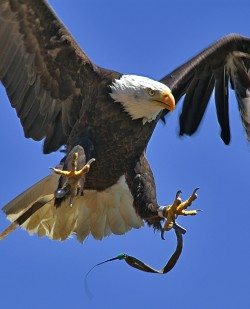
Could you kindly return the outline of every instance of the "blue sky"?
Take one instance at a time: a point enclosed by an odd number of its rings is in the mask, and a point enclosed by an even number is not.
[[[38,309],[43,308],[146,308],[164,306],[170,309],[181,308],[250,308],[249,288],[250,266],[250,226],[249,222],[250,208],[249,178],[250,170],[250,150],[241,125],[233,92],[230,92],[230,116],[232,139],[230,146],[225,146],[220,139],[213,99],[211,101],[199,133],[191,138],[178,138],[178,116],[181,105],[170,116],[165,127],[159,124],[149,144],[147,155],[155,175],[159,203],[163,205],[171,202],[177,190],[182,189],[184,198],[196,187],[200,187],[199,198],[193,206],[204,210],[196,217],[180,218],[180,223],[188,229],[181,259],[172,272],[164,276],[146,274],[130,268],[122,261],[104,265],[89,276],[89,285],[95,298],[89,300],[84,290],[84,274],[96,263],[122,252],[136,256],[160,269],[174,249],[175,243],[173,234],[169,233],[164,241],[148,227],[133,231],[124,236],[112,236],[100,242],[89,238],[82,246],[74,238],[62,243],[30,236],[22,230],[17,230],[0,244],[1,259],[0,308]],[[171,70],[220,37],[231,32],[236,32],[250,36],[249,13],[250,5],[248,1],[181,1],[139,0],[135,1],[99,0],[52,0],[51,4],[85,51],[93,61],[102,66],[126,73],[133,73],[159,79]],[[42,144],[24,138],[20,124],[1,87],[0,121],[1,157],[1,177],[0,202],[2,206],[30,185],[48,173],[48,168],[56,164],[61,158],[60,154],[42,155]],[[0,214],[0,228],[5,228],[8,223],[3,214]]]

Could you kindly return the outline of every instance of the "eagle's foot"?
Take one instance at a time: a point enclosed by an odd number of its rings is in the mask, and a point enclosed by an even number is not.
[[[63,185],[55,191],[55,197],[57,200],[57,205],[60,205],[61,201],[66,198],[69,197],[69,206],[71,207],[73,206],[74,198],[79,195],[83,195],[84,185],[84,175],[89,172],[91,164],[96,160],[93,158],[88,161],[81,169],[77,170],[77,169],[78,152],[74,152],[72,157],[70,158],[72,159],[67,162],[70,164],[66,165],[71,167],[71,170],[66,170],[54,168],[51,168],[55,173],[60,175],[66,179],[62,180],[64,181]]]
[[[68,178],[72,178],[79,179],[85,174],[89,172],[90,168],[90,166],[95,160],[94,158],[90,159],[80,170],[77,170],[77,166],[78,152],[75,152],[73,156],[72,163],[73,169],[69,171],[60,169],[52,168],[51,168],[55,173],[65,177]]]
[[[162,237],[164,240],[164,232],[170,230],[174,227],[176,219],[180,215],[186,216],[191,215],[195,215],[201,210],[186,210],[192,203],[197,197],[197,192],[199,188],[196,188],[188,199],[184,201],[183,202],[180,196],[181,192],[182,191],[177,191],[175,199],[172,205],[165,206],[160,208],[159,215],[165,218],[166,219],[164,225],[162,229]]]

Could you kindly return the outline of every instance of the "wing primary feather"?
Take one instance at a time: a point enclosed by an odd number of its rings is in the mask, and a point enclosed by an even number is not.
[[[197,79],[193,79],[187,91],[187,93],[185,97],[183,105],[182,112],[180,116],[180,135],[187,134],[189,134],[189,129],[190,123],[192,120],[191,118],[192,114],[190,113],[191,111],[189,104],[193,102],[193,100],[194,90],[198,83],[198,81]]]
[[[21,56],[20,58],[18,54],[16,48],[14,48],[11,59],[5,69],[9,71],[9,75],[7,76],[4,72],[0,71],[0,76],[2,76],[2,73],[5,77],[5,84],[4,84],[9,94],[10,96],[12,92],[10,88],[16,85],[13,82],[13,80],[17,79],[16,78],[20,62],[21,62]],[[2,67],[2,63],[0,63],[0,68]]]
[[[185,98],[182,112],[180,116],[180,135],[186,134],[191,135],[195,133],[199,126],[206,110],[207,106],[213,90],[214,84],[214,78],[212,74],[209,74],[200,79],[194,80],[187,91],[187,95]]]
[[[19,87],[20,82],[21,84],[22,78],[22,72],[23,70],[22,65],[23,57],[19,55],[16,55],[18,56],[14,59],[15,63],[12,65],[15,65],[15,73],[13,70],[13,74],[15,74],[13,77],[13,79],[11,81],[9,80],[8,75],[8,74],[3,77],[8,85],[6,88],[6,90],[12,107],[17,109],[19,101],[18,100],[18,94],[17,90]],[[2,79],[4,86],[5,84],[5,83]],[[10,81],[10,82],[8,83],[8,81]]]
[[[231,73],[231,78],[234,85],[234,88],[238,104],[238,106],[243,126],[246,132],[248,140],[250,140],[250,76],[249,78],[250,63],[249,61],[243,62],[244,61],[235,57],[234,56],[233,62],[234,66]]]
[[[215,101],[218,121],[221,128],[221,135],[220,133],[221,138],[227,146],[229,144],[231,139],[230,128],[229,118],[228,97],[228,74],[226,70],[225,66],[222,67],[216,70],[215,75]]]

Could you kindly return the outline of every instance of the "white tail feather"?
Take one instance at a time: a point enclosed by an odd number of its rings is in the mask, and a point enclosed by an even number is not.
[[[91,209],[85,206],[81,207],[82,203],[81,202],[81,197],[77,197],[74,202],[74,207],[77,207],[78,209],[78,213],[77,224],[74,231],[76,233],[78,241],[83,242],[90,232],[90,217]]]
[[[33,233],[36,233],[38,228],[41,224],[41,223],[46,221],[47,220],[51,220],[49,219],[53,216],[52,212],[52,208],[53,200],[52,203],[49,203],[45,205],[41,208],[33,215],[27,220],[24,222],[23,227]],[[48,228],[49,230],[49,227]]]
[[[90,229],[92,236],[96,239],[102,239],[104,235],[104,231],[106,223],[106,216],[107,218],[106,212],[106,208],[104,204],[101,204],[96,211],[91,211],[90,220]]]
[[[112,232],[110,228],[109,223],[107,219],[107,216],[106,219],[106,223],[104,231],[104,237],[108,236],[112,234]]]
[[[7,204],[2,210],[3,210],[11,221],[13,221],[18,217],[30,206],[36,201],[43,196],[48,194],[52,194],[55,190],[59,179],[59,175],[53,173],[44,178],[29,188]]]
[[[68,238],[71,234],[75,227],[76,222],[78,213],[78,209],[69,205],[69,201],[67,200],[61,204],[58,208],[53,207],[54,211],[54,224],[50,236],[53,239],[64,240]]]
[[[96,239],[100,239],[111,234],[124,234],[132,228],[139,228],[143,225],[143,221],[139,218],[134,209],[132,196],[127,186],[124,175],[118,182],[110,188],[104,191],[100,192],[93,190],[84,190],[84,196],[77,196],[73,201],[73,205],[71,208],[69,200],[65,200],[57,209],[54,205],[53,199],[37,211],[21,226],[32,234],[36,233],[40,236],[47,236],[52,239],[60,240],[64,240],[72,234],[76,234],[78,240],[81,242],[90,234]],[[52,174],[43,179],[20,195],[4,207],[3,210],[11,221],[15,220],[27,209],[35,202],[42,197],[52,195],[57,186],[58,179],[57,175]]]

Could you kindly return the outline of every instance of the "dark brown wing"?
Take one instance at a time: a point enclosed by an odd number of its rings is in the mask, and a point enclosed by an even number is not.
[[[79,116],[79,112],[83,113],[87,108],[83,89],[88,89],[89,84],[93,83],[97,69],[80,49],[70,34],[59,20],[45,1],[39,0],[0,0],[0,79],[5,87],[12,106],[16,109],[17,114],[21,121],[26,137],[38,140],[45,138],[44,152],[48,153],[56,150],[62,145],[66,143],[71,130]]]
[[[246,131],[248,139],[250,139],[250,77],[249,73],[250,63],[250,39],[236,34],[231,34],[221,39],[175,70],[163,78],[161,82],[170,87],[177,101],[184,95],[185,95],[182,111],[180,118],[180,135],[184,134],[191,135],[196,131],[203,117],[213,90],[215,90],[215,98],[218,121],[221,128],[221,138],[227,145],[230,141],[230,132],[228,108],[228,83],[230,82],[232,87],[235,91],[243,125]],[[166,113],[162,115],[164,117]]]

